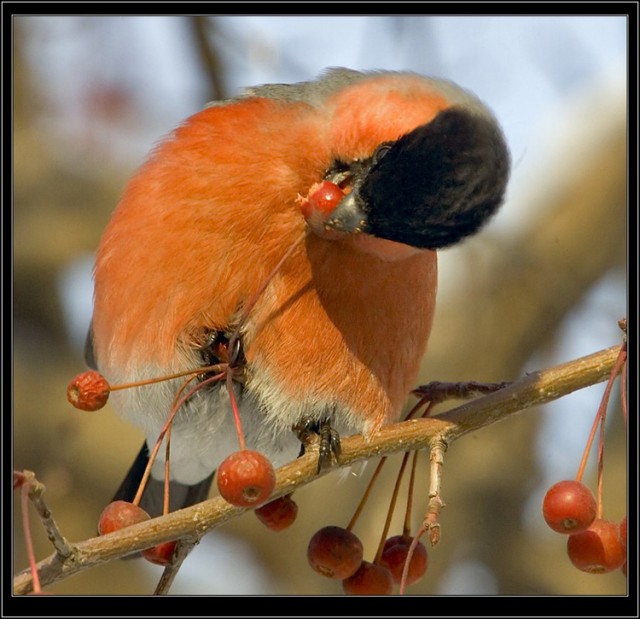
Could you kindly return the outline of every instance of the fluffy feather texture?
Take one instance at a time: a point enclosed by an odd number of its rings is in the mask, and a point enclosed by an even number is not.
[[[474,96],[450,83],[406,73],[362,73],[334,68],[316,82],[255,87],[237,98],[212,105],[191,117],[158,146],[127,187],[98,248],[95,272],[95,306],[92,326],[94,351],[99,369],[114,385],[201,366],[202,333],[211,330],[228,331],[246,303],[306,226],[295,199],[321,180],[336,161],[347,162],[369,158],[380,143],[396,140],[455,104],[486,119],[492,116]],[[268,454],[276,466],[296,456],[300,446],[290,428],[301,421],[329,417],[342,433],[362,432],[369,436],[383,425],[396,420],[414,382],[431,328],[437,281],[436,253],[365,235],[348,235],[332,241],[310,233],[286,260],[255,305],[241,333],[247,361],[246,384],[237,390],[248,446]],[[176,417],[171,436],[171,478],[192,485],[207,477],[238,445],[225,386],[217,386],[198,392]],[[181,380],[112,393],[113,403],[119,413],[142,428],[153,446]],[[162,449],[153,475],[162,479]]]

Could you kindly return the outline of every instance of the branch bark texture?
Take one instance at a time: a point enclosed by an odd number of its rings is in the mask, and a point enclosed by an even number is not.
[[[303,456],[277,470],[276,486],[272,498],[287,494],[338,468],[350,466],[357,462],[398,452],[426,448],[436,439],[449,444],[464,435],[507,418],[530,407],[546,403],[583,388],[603,381],[610,375],[621,347],[614,346],[598,352],[551,368],[528,374],[507,387],[467,403],[434,417],[410,420],[385,427],[369,441],[358,435],[346,438],[342,442],[342,452],[339,464],[327,471],[317,474],[317,453],[311,449]],[[74,544],[72,554],[65,559],[55,553],[37,564],[42,587],[102,563],[114,560],[163,542],[185,537],[196,541],[209,531],[242,514],[247,509],[234,507],[218,496],[194,506],[132,526],[104,536],[90,539]],[[14,578],[14,593],[19,594],[29,593],[32,587],[32,577],[29,571],[24,571]]]

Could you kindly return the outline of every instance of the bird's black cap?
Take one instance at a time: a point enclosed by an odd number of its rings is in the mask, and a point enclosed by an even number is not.
[[[496,122],[491,118],[460,107],[452,107],[441,112],[429,123],[418,127],[387,146],[371,159],[371,166],[354,183],[353,190],[345,199],[345,204],[338,207],[328,222],[331,228],[348,230],[357,221],[357,231],[420,248],[437,249],[451,245],[476,232],[495,212],[503,201],[509,173],[510,158],[504,137]],[[340,223],[341,212],[351,224],[341,228]]]

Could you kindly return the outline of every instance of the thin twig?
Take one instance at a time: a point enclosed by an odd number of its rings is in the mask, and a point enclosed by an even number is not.
[[[429,498],[425,521],[426,529],[429,534],[429,541],[433,547],[439,542],[440,536],[440,530],[439,515],[444,505],[441,495],[442,469],[444,461],[444,454],[447,448],[446,442],[440,438],[436,438],[432,443],[430,454],[430,477]]]
[[[28,495],[41,521],[49,539],[60,559],[64,561],[74,553],[74,547],[64,537],[52,516],[48,507],[42,496],[46,489],[45,485],[39,482],[32,471],[23,471],[25,482],[29,489]]]
[[[435,437],[432,442],[430,454],[430,471],[429,500],[424,519],[416,534],[412,540],[407,553],[400,581],[400,595],[404,594],[408,577],[408,573],[412,557],[422,535],[427,532],[432,546],[436,545],[440,538],[440,530],[439,515],[444,503],[441,497],[442,470],[444,459],[444,454],[448,445],[439,437]]]
[[[199,55],[200,61],[210,83],[211,97],[216,100],[225,98],[223,82],[223,69],[214,46],[211,39],[214,31],[214,25],[211,16],[199,16],[198,15],[188,17],[192,27],[195,41],[196,49]]]
[[[167,595],[184,561],[200,540],[192,536],[191,538],[183,538],[177,541],[176,548],[171,563],[166,566],[155,590],[153,595]]]

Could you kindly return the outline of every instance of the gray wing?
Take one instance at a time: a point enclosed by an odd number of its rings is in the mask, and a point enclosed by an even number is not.
[[[366,78],[369,74],[345,68],[330,68],[325,71],[319,79],[290,84],[266,84],[245,89],[244,97],[262,97],[294,102],[300,101],[315,105],[321,104],[327,97],[349,85]]]
[[[289,84],[282,83],[260,85],[246,88],[242,94],[236,97],[220,101],[211,102],[205,107],[221,106],[248,98],[256,97],[274,99],[289,102],[304,102],[314,106],[319,106],[329,96],[345,87],[370,76],[374,72],[364,73],[349,69],[336,67],[328,69],[316,80],[307,81]]]

